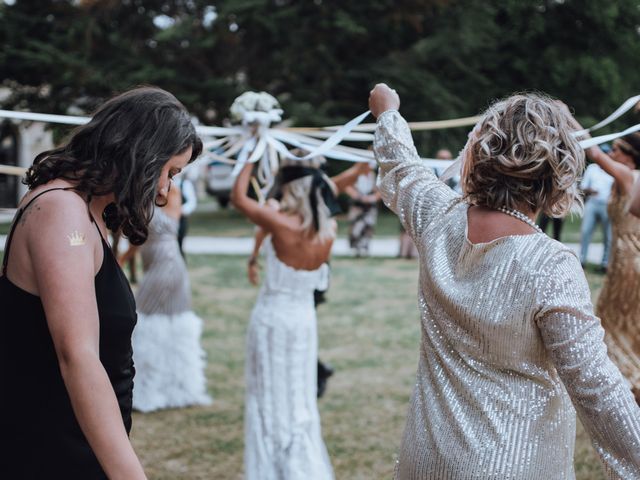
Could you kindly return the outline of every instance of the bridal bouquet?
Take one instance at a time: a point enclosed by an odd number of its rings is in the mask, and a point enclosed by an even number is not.
[[[265,92],[256,92],[248,91],[236,98],[230,108],[230,115],[233,122],[241,122],[244,124],[257,122],[266,124],[280,121],[283,112],[276,98]]]

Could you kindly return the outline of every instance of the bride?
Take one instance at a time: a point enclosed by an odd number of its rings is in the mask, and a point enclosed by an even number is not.
[[[333,472],[321,434],[320,421],[316,400],[317,350],[317,334],[313,290],[326,288],[328,277],[328,261],[336,232],[336,222],[331,218],[339,209],[335,196],[336,188],[341,189],[355,181],[363,167],[357,165],[330,180],[318,167],[318,160],[306,162],[299,161],[282,167],[279,174],[283,193],[280,212],[257,202],[247,195],[253,164],[246,165],[239,175],[232,192],[231,199],[236,208],[269,234],[264,243],[266,270],[264,281],[251,316],[247,337],[245,423],[245,476],[246,480],[295,479],[333,479]]]

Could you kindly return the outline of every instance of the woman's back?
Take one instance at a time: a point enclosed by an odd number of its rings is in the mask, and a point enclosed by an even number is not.
[[[302,230],[298,217],[293,215],[287,215],[287,225],[274,230],[272,233],[272,242],[279,259],[285,264],[297,270],[314,270],[318,268],[329,260],[334,239],[319,240],[315,234]]]
[[[640,478],[640,412],[624,378],[607,356],[602,327],[593,313],[588,285],[576,256],[561,244],[541,234],[509,235],[483,243],[471,244],[468,234],[468,205],[437,178],[418,158],[407,125],[397,112],[389,111],[379,117],[375,144],[382,177],[380,188],[384,201],[398,215],[420,251],[420,299],[422,337],[417,380],[411,403],[397,470],[398,479],[506,479],[573,478],[573,451],[575,440],[575,408],[612,478]]]
[[[573,473],[573,444],[575,436],[575,414],[539,330],[536,316],[544,307],[548,287],[545,273],[551,264],[573,270],[581,267],[574,255],[565,247],[542,234],[510,235],[486,243],[472,244],[467,237],[467,203],[453,198],[448,210],[421,233],[423,242],[417,242],[421,260],[419,301],[421,313],[422,344],[417,379],[400,460],[399,478],[433,478],[415,470],[417,466],[438,465],[448,474],[453,464],[471,478],[473,473],[488,478],[570,478]],[[515,438],[526,431],[528,436],[515,443]],[[551,446],[555,455],[542,453]]]
[[[317,289],[322,290],[328,288],[328,266],[324,261],[317,268],[297,268],[282,261],[274,247],[272,237],[267,237],[263,245],[263,249],[265,258],[265,272],[262,292],[272,294],[286,293],[288,302],[293,297],[313,306],[313,291]]]

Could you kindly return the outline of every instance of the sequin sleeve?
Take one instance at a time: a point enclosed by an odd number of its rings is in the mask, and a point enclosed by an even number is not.
[[[604,464],[608,479],[640,479],[640,410],[625,379],[607,355],[603,330],[599,320],[594,314],[587,282],[579,262],[572,252],[562,250],[549,260],[542,276],[539,301],[540,307],[536,320],[545,346],[570,396],[580,418]]]
[[[374,142],[374,152],[380,168],[378,186],[385,204],[397,214],[404,227],[413,238],[419,237],[424,230],[457,195],[447,186],[437,178],[431,169],[423,164],[415,148],[408,125],[401,115],[396,111],[391,110],[384,113],[378,118]]]

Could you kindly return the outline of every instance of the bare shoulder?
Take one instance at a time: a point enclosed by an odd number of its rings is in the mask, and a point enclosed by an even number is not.
[[[26,207],[20,219],[20,225],[24,230],[30,251],[42,248],[67,251],[74,255],[78,253],[78,247],[94,247],[100,238],[89,214],[87,205],[84,199],[72,191],[57,190],[48,192],[36,198],[37,190],[32,197],[33,201]]]

